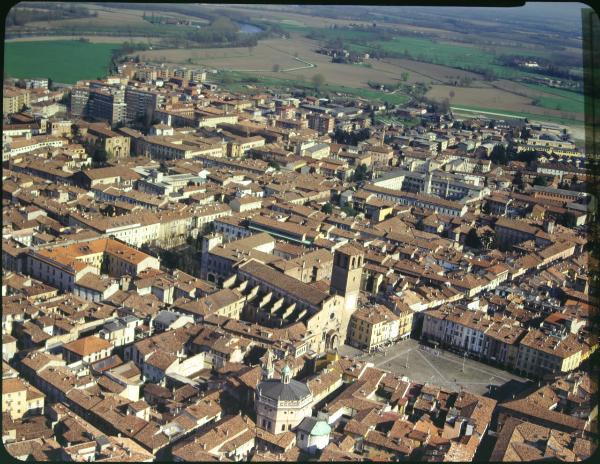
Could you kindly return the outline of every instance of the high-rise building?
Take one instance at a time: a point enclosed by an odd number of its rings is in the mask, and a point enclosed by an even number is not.
[[[83,117],[87,115],[89,99],[90,97],[90,90],[88,87],[80,86],[74,86],[71,90],[70,107],[71,115],[75,117]]]
[[[92,119],[106,121],[113,125],[122,122],[126,121],[127,106],[125,102],[125,92],[121,87],[115,86],[96,86],[92,87],[78,86],[72,88],[71,95],[71,115],[77,117],[87,117]]]
[[[334,131],[335,127],[335,120],[333,117],[322,114],[314,113],[308,115],[308,128],[315,130],[321,134],[326,134]]]
[[[111,125],[126,121],[127,110],[127,106],[125,102],[125,93],[123,89],[110,87],[105,89],[95,89],[90,92],[90,98],[88,110],[88,116],[93,119],[108,121]]]
[[[128,121],[134,121],[138,118],[146,115],[147,112],[157,109],[164,100],[164,95],[158,92],[137,88],[133,86],[127,86],[125,93],[125,101],[127,105],[127,117]]]

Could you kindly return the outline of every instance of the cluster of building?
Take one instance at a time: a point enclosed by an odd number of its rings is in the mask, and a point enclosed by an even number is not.
[[[107,79],[81,82],[70,89],[70,107],[45,116],[33,110],[32,95],[58,96],[36,83],[23,90],[5,87],[3,144],[2,325],[3,363],[3,444],[19,459],[91,461],[214,460],[385,460],[470,461],[487,452],[499,460],[582,459],[593,454],[597,383],[586,373],[598,344],[594,323],[596,297],[590,290],[587,226],[594,218],[596,199],[582,188],[588,176],[567,136],[550,126],[472,119],[456,125],[451,117],[418,106],[392,110],[418,114],[425,123],[417,127],[372,125],[371,113],[383,110],[372,102],[267,94],[234,94],[206,85],[203,72],[129,62]],[[509,401],[421,382],[338,353],[344,344],[369,353],[388,345],[397,350],[408,337],[522,374],[534,383]],[[513,161],[500,167],[489,160],[493,148],[510,142],[539,152],[535,166]],[[335,142],[334,129],[353,131],[366,128],[371,135],[354,146]],[[539,175],[547,177],[547,186],[534,185]],[[518,173],[524,188],[514,188]]]

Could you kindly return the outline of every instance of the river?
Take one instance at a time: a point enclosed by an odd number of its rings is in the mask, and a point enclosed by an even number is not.
[[[239,32],[242,33],[247,33],[252,34],[262,32],[262,28],[246,23],[237,23],[240,27]]]

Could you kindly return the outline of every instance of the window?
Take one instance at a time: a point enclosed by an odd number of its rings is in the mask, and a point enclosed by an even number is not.
[[[281,429],[281,431],[285,431],[285,424],[282,424]]]

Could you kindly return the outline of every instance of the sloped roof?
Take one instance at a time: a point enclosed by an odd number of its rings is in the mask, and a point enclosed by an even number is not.
[[[101,350],[108,349],[112,347],[111,343],[101,338],[94,336],[88,336],[63,345],[63,348],[70,351],[75,353],[81,356],[85,356],[90,354],[95,353]]]

